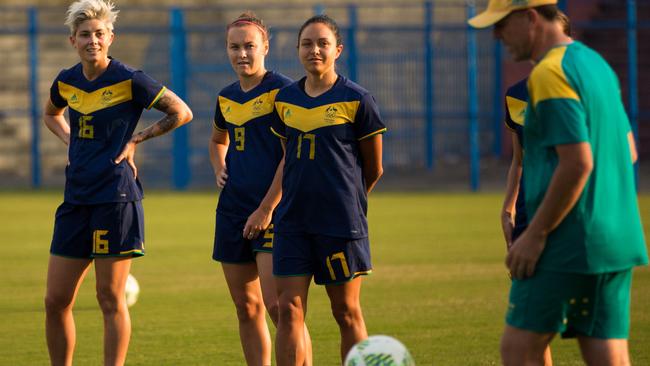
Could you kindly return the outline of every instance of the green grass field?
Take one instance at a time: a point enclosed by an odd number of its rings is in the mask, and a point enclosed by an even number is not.
[[[504,248],[498,221],[501,196],[497,194],[401,194],[380,192],[371,196],[369,217],[375,274],[363,280],[362,301],[369,333],[393,335],[407,345],[419,365],[499,365],[498,343],[502,329],[509,281],[503,264]],[[216,193],[170,193],[149,191],[145,202],[147,256],[134,261],[132,271],[141,285],[140,300],[131,310],[133,334],[126,365],[244,365],[238,337],[236,316],[219,265],[211,260]],[[49,244],[52,232],[54,211],[62,199],[62,192],[0,192],[0,312],[0,365],[48,365],[44,331],[43,300]],[[94,276],[91,272],[83,285],[75,309],[77,336],[75,365],[101,365],[102,319],[94,295]],[[314,344],[314,364],[318,366],[338,364],[338,330],[331,316],[324,289],[313,285],[310,292],[308,321]],[[636,269],[633,285],[632,326],[630,348],[633,364],[650,365],[650,269]],[[582,365],[575,341],[556,339],[552,344],[556,365]],[[650,221],[650,195],[640,197],[646,232]]]

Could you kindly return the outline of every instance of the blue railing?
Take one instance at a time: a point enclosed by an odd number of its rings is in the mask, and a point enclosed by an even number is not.
[[[171,83],[172,88],[181,99],[186,100],[188,96],[187,89],[187,77],[186,70],[188,70],[186,36],[184,17],[183,9],[177,8],[172,8],[170,16],[170,25],[171,43],[170,47]],[[191,178],[191,171],[189,163],[189,143],[188,126],[186,125],[176,129],[173,133],[173,177],[174,187],[178,189],[185,189],[188,185]]]
[[[38,78],[38,32],[37,10],[31,7],[28,11],[29,57],[30,72],[29,87],[30,92],[31,132],[31,165],[32,187],[40,187],[41,183],[40,144],[40,120],[41,118],[39,109],[41,104],[39,99],[38,88],[39,81]]]
[[[339,21],[344,37],[345,49],[337,69],[370,90],[378,101],[390,131],[385,136],[385,165],[423,171],[436,169],[436,162],[448,156],[459,157],[468,163],[469,189],[480,189],[480,161],[482,157],[502,154],[503,86],[502,47],[492,39],[491,30],[479,31],[468,28],[464,20],[477,11],[472,2],[442,1],[427,1],[420,4],[396,5],[397,10],[417,15],[375,23],[366,13],[388,5],[372,3],[309,7],[305,13],[330,12]],[[123,13],[136,12],[160,14],[161,21],[150,25],[121,18],[116,25],[119,43],[130,36],[148,36],[150,42],[140,67],[170,87],[193,108],[195,122],[174,131],[172,138],[151,140],[139,155],[140,174],[146,179],[179,189],[213,184],[206,148],[216,92],[235,79],[224,51],[226,18],[215,21],[191,20],[206,12],[235,14],[237,9],[190,7],[151,10],[141,7],[122,8]],[[28,41],[29,80],[27,80],[30,106],[27,111],[8,105],[3,113],[24,114],[31,122],[31,186],[40,187],[43,183],[41,120],[42,98],[48,96],[39,81],[39,71],[44,66],[42,59],[47,50],[38,45],[43,36],[55,34],[65,38],[67,31],[61,24],[51,24],[44,20],[43,14],[60,13],[61,23],[66,9],[5,7],[0,9],[27,14],[27,25],[0,24],[0,37],[25,36]],[[578,25],[585,29],[590,27],[626,29],[627,35],[627,80],[628,110],[633,129],[637,134],[639,117],[647,116],[648,111],[640,111],[638,99],[637,32],[640,26],[648,28],[648,22],[638,21],[635,0],[627,0],[627,19]],[[262,5],[256,11],[272,25],[271,51],[266,66],[295,78],[300,77],[302,69],[295,54],[295,41],[298,28],[305,17],[296,18],[296,23],[264,15],[273,9]],[[144,119],[153,120],[153,114],[145,113]],[[568,1],[559,1],[560,6],[566,8]]]
[[[478,126],[478,115],[479,105],[477,91],[478,87],[477,78],[477,38],[475,29],[467,25],[467,53],[468,57],[467,64],[467,86],[469,95],[468,100],[469,139],[470,153],[470,186],[473,191],[479,190],[479,149]],[[474,3],[469,3],[467,7],[467,19],[473,18],[476,14]]]

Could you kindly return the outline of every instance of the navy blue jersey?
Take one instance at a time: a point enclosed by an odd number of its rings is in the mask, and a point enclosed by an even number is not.
[[[113,163],[132,136],[143,110],[151,108],[166,89],[160,84],[141,71],[133,69],[112,58],[106,71],[95,80],[89,81],[84,77],[80,63],[69,69],[61,71],[50,88],[50,101],[58,108],[68,107],[70,126],[69,164],[66,169],[66,180],[64,201],[73,204],[93,204],[115,202],[125,202],[141,200],[143,196],[142,188],[125,159],[119,164]]]
[[[290,78],[275,72],[267,72],[260,84],[248,92],[241,91],[239,80],[219,92],[215,110],[214,127],[223,131],[227,130],[230,142],[226,157],[228,176],[226,184],[220,195],[217,210],[222,214],[237,217],[247,217],[257,208],[269,189],[283,154],[281,144],[270,130],[275,98],[281,88],[292,83]]]
[[[524,146],[523,135],[523,130],[525,111],[528,104],[528,100],[527,77],[512,86],[507,90],[505,100],[506,115],[505,120],[505,125],[516,134],[523,151]],[[523,181],[523,169],[519,184],[519,190],[516,202],[515,228],[520,228],[516,231],[520,233],[522,228],[528,225],[526,214],[524,186]]]
[[[358,141],[386,130],[373,97],[366,90],[340,75],[332,88],[314,99],[304,92],[305,78],[281,90],[275,99],[276,117],[273,123],[273,131],[286,141],[286,149],[282,199],[276,211],[275,231],[286,233],[308,233],[355,239],[367,237],[368,233],[366,216],[367,200]]]

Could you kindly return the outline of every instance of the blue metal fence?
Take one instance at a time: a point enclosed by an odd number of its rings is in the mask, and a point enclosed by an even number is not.
[[[478,132],[478,111],[479,109],[477,91],[478,87],[477,80],[477,39],[476,35],[477,31],[468,25],[467,28],[467,73],[468,77],[467,84],[467,89],[469,94],[468,99],[469,138],[470,154],[470,183],[471,189],[475,191],[479,188],[479,175],[478,164],[479,156],[478,149],[479,145]],[[476,15],[476,10],[474,4],[470,3],[467,8],[467,18],[470,19]]]
[[[429,1],[413,5],[359,4],[307,7],[296,6],[290,10],[261,6],[254,10],[272,26],[271,50],[266,66],[296,79],[303,73],[295,51],[298,26],[311,14],[325,12],[337,19],[343,32],[345,48],[337,70],[370,90],[378,101],[389,130],[385,137],[385,166],[426,171],[436,169],[436,162],[445,159],[463,161],[462,166],[468,166],[469,188],[476,191],[480,186],[480,157],[500,155],[502,151],[502,48],[492,38],[490,31],[477,31],[467,27],[465,20],[477,11],[472,2]],[[139,171],[148,186],[174,187],[178,189],[212,185],[213,178],[206,150],[217,91],[235,79],[225,53],[225,24],[240,13],[240,9],[229,7],[190,7],[161,9],[123,8],[116,27],[117,39],[113,47],[113,56],[144,70],[168,86],[189,103],[195,114],[194,122],[173,132],[172,136],[148,141],[138,152]],[[0,37],[26,37],[28,41],[29,78],[23,91],[29,94],[30,106],[23,116],[31,121],[30,168],[31,186],[38,187],[51,181],[50,175],[43,176],[46,134],[41,134],[41,104],[46,97],[50,79],[41,82],[45,67],[68,67],[73,64],[50,65],[51,54],[61,52],[49,44],[53,36],[64,40],[68,32],[62,25],[65,8],[2,8],[3,13],[27,13],[26,24],[0,24]],[[629,112],[635,131],[639,113],[637,95],[636,33],[638,28],[635,0],[627,0],[627,19],[624,25],[627,33],[629,70],[628,75]],[[158,117],[155,112],[146,112],[143,117],[145,125]],[[19,109],[4,112],[21,115]],[[567,0],[559,4],[565,8]]]
[[[38,76],[38,29],[37,10],[29,7],[28,12],[29,58],[29,76],[29,86],[31,105],[30,104],[31,120],[31,165],[32,187],[39,187],[41,184],[41,176],[40,151],[39,147],[40,143],[40,112],[39,107],[41,104],[39,99],[38,88],[39,81]]]

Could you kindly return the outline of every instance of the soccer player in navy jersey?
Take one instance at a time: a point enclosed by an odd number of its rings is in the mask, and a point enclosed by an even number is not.
[[[283,149],[281,143],[271,132],[270,125],[273,114],[275,97],[280,89],[292,82],[289,78],[276,72],[266,70],[264,62],[269,49],[268,30],[261,19],[251,12],[245,12],[228,25],[226,46],[229,59],[238,80],[221,90],[217,99],[212,136],[209,145],[210,156],[217,184],[222,189],[217,207],[213,259],[221,263],[232,299],[237,309],[240,337],[247,365],[271,365],[271,336],[266,321],[266,307],[273,322],[277,325],[278,315],[278,298],[274,280],[272,255],[274,234],[272,221],[273,213],[280,200],[283,163]],[[306,327],[307,355],[304,365],[311,365],[311,347]]]
[[[129,313],[126,304],[124,290],[132,258],[144,255],[144,241],[143,212],[141,201],[143,194],[134,160],[136,145],[146,140],[163,134],[190,121],[193,115],[185,103],[172,92],[142,72],[123,64],[109,56],[109,48],[114,40],[113,25],[118,12],[110,1],[103,0],[81,0],[69,5],[65,24],[71,29],[70,42],[77,52],[81,61],[69,69],[61,71],[51,86],[50,97],[44,109],[44,124],[69,147],[64,200],[57,210],[48,269],[45,301],[46,317],[46,337],[52,365],[71,365],[75,342],[75,327],[72,310],[78,289],[92,262],[95,261],[97,299],[104,317],[104,365],[121,365],[125,362],[131,331]],[[134,131],[143,110],[154,107],[166,114],[162,119],[138,133]],[[70,124],[66,122],[64,114],[67,108]]]
[[[302,79],[279,91],[275,101],[276,115],[272,129],[286,145],[282,187],[282,199],[276,212],[273,266],[279,297],[279,322],[276,337],[276,357],[278,366],[300,365],[305,357],[305,338],[302,330],[307,310],[307,298],[311,279],[325,287],[330,300],[332,313],[340,328],[341,340],[340,352],[342,359],[353,345],[368,337],[360,303],[361,276],[372,271],[366,214],[367,210],[367,196],[382,174],[382,133],[386,130],[374,99],[364,88],[336,73],[335,62],[343,50],[339,29],[334,20],[325,15],[317,15],[307,20],[300,29],[298,39],[298,55],[307,75]]]
[[[510,131],[512,135],[512,158],[506,182],[506,190],[501,215],[501,223],[507,248],[511,247],[512,243],[525,228],[527,224],[524,201],[524,189],[521,183],[523,171],[522,166],[522,158],[523,154],[522,143],[522,136],[525,110],[527,106],[528,94],[526,85],[527,77],[512,86],[507,90],[505,98],[505,125]]]

